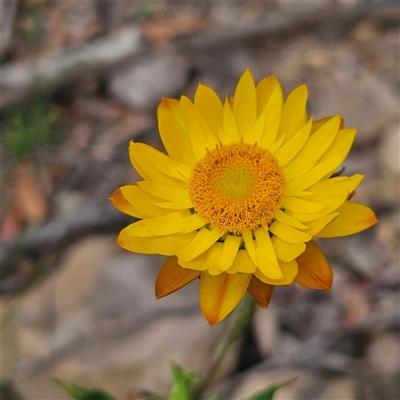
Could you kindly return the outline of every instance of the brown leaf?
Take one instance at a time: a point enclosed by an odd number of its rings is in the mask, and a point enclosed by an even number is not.
[[[18,211],[15,206],[5,216],[1,222],[0,228],[1,236],[2,241],[10,241],[17,236],[20,230],[21,223],[21,219]]]
[[[196,32],[205,28],[207,24],[205,20],[194,16],[180,16],[172,19],[152,21],[144,24],[142,28],[144,36],[149,40],[156,43],[165,43],[178,36],[189,33]]]
[[[34,223],[43,219],[47,212],[48,206],[47,202],[35,178],[31,167],[27,165],[18,165],[15,171],[13,186],[13,191],[15,206],[22,219],[30,223]]]

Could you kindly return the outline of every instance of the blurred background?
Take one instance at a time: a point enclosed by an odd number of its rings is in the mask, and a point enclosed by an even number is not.
[[[199,81],[214,88],[222,98],[231,94],[243,70],[250,68],[256,80],[275,73],[287,92],[305,82],[309,89],[309,110],[316,119],[335,114],[343,116],[347,127],[358,128],[355,145],[345,164],[345,174],[365,173],[355,200],[374,208],[380,221],[375,227],[355,236],[320,242],[336,274],[331,292],[317,292],[295,285],[276,289],[269,310],[258,310],[241,343],[231,350],[209,393],[220,390],[224,399],[243,399],[272,383],[297,377],[296,381],[276,394],[276,399],[370,399],[399,399],[399,92],[399,2],[368,1],[216,1],[63,1],[7,0],[1,3],[1,182],[2,186],[1,237],[2,399],[64,399],[67,395],[48,378],[57,376],[88,387],[99,386],[120,399],[145,399],[148,391],[165,397],[171,384],[169,369],[172,360],[203,377],[213,360],[215,344],[228,327],[223,323],[211,329],[199,312],[197,282],[156,303],[153,283],[164,258],[132,254],[114,244],[119,230],[132,220],[114,209],[107,199],[117,187],[140,179],[129,163],[127,148],[131,139],[162,148],[157,132],[156,109],[162,97],[193,96]]]

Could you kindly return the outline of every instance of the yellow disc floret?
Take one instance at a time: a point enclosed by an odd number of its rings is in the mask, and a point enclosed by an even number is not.
[[[279,208],[285,192],[285,179],[277,160],[267,149],[260,147],[256,144],[252,145],[240,142],[225,145],[219,144],[214,150],[208,151],[206,155],[198,161],[192,172],[189,182],[189,195],[195,210],[203,220],[218,228],[238,234],[245,230],[257,228],[271,221],[275,212]]]

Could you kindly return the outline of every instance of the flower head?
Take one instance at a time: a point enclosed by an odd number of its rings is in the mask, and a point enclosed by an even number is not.
[[[235,308],[247,290],[262,308],[268,306],[274,286],[287,285],[293,282],[314,289],[331,289],[332,272],[314,237],[324,238],[350,235],[366,229],[378,221],[370,208],[349,200],[364,175],[335,176],[334,173],[344,160],[353,142],[357,130],[344,128],[339,115],[316,121],[306,113],[307,89],[304,85],[294,90],[285,101],[280,84],[273,75],[264,79],[256,86],[248,69],[240,79],[233,97],[222,102],[211,88],[199,84],[193,103],[184,95],[180,100],[164,99],[158,109],[159,130],[167,155],[145,144],[131,142],[129,152],[132,164],[144,180],[119,188],[111,197],[112,203],[121,211],[139,219],[121,231],[117,241],[120,246],[134,252],[168,256],[156,280],[156,297],[160,299],[200,277],[200,307],[210,326],[220,321]]]

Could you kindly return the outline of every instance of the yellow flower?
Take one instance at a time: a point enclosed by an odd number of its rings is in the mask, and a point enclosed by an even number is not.
[[[200,308],[211,326],[220,321],[236,307],[247,290],[262,308],[268,306],[274,286],[287,285],[294,282],[313,289],[330,289],[332,281],[331,268],[313,237],[323,238],[345,236],[364,230],[377,222],[372,209],[349,200],[364,175],[332,176],[349,152],[356,133],[356,129],[344,129],[340,116],[328,117],[318,121],[306,117],[307,87],[303,85],[297,88],[284,100],[281,87],[275,76],[266,77],[256,87],[249,69],[240,79],[233,97],[222,102],[211,88],[199,84],[193,103],[184,95],[180,100],[164,99],[158,109],[159,130],[167,155],[145,144],[131,142],[129,149],[131,163],[144,180],[135,184],[121,187],[111,197],[112,203],[121,211],[139,219],[121,231],[117,241],[120,246],[133,252],[166,255],[167,259],[156,280],[156,297],[160,299],[200,277]]]

